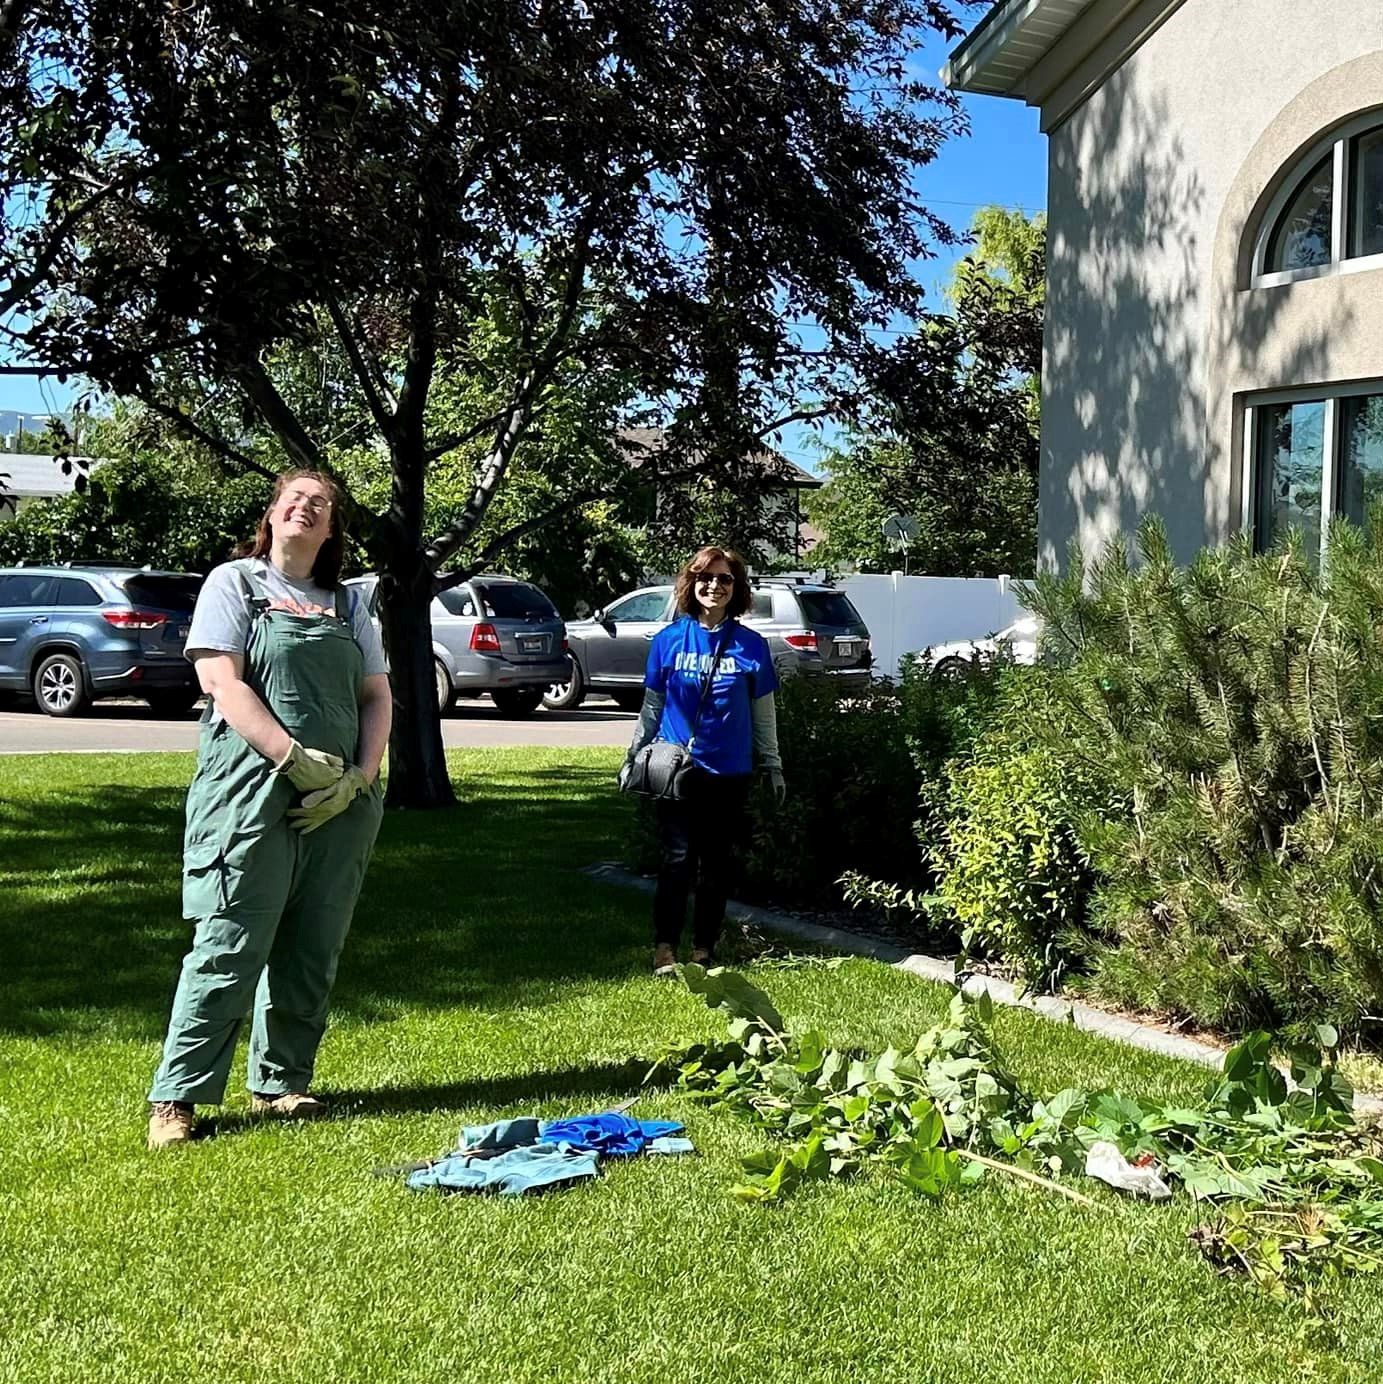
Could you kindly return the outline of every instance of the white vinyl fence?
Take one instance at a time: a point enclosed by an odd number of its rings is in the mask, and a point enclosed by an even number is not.
[[[955,640],[986,638],[1009,625],[1022,614],[1013,581],[1007,577],[973,579],[906,576],[897,572],[887,575],[857,575],[838,579],[838,585],[845,591],[869,627],[877,675],[896,679],[901,655]]]

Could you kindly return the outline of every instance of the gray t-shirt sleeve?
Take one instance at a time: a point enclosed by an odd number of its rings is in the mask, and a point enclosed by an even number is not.
[[[198,596],[185,648],[185,655],[190,661],[197,652],[226,652],[244,655],[247,645],[251,619],[250,606],[237,572],[237,563],[227,563],[213,569],[206,579]]]
[[[379,632],[369,614],[366,601],[359,588],[347,588],[353,632],[364,657],[364,676],[387,673],[387,666]]]

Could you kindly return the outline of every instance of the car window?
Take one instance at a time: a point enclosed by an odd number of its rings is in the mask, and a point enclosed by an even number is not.
[[[747,613],[747,618],[754,619],[771,620],[773,616],[773,595],[772,590],[755,589],[752,594],[750,609]]]
[[[125,579],[122,584],[126,594],[135,605],[152,607],[157,609],[192,612],[204,579],[194,575],[139,574]]]
[[[808,623],[830,627],[854,625],[861,622],[861,618],[847,596],[840,592],[830,591],[798,591],[796,595]]]
[[[607,608],[607,618],[613,621],[657,621],[663,619],[668,600],[667,590],[652,590],[624,598]]]
[[[477,613],[475,602],[469,587],[454,587],[439,593],[437,598],[450,615],[461,617],[475,617]]]
[[[546,594],[534,586],[519,582],[472,583],[484,606],[486,616],[502,619],[553,619],[557,617],[556,608]]]
[[[0,577],[0,607],[22,607],[47,605],[51,603],[49,599],[55,578],[44,575],[28,573],[18,573]]]
[[[93,607],[101,605],[101,597],[87,581],[77,578],[54,578],[54,590],[50,596],[50,603],[56,606],[69,607]]]

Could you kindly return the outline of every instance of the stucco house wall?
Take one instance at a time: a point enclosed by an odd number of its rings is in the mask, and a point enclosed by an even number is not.
[[[1045,566],[1059,565],[1072,538],[1089,553],[1151,513],[1163,516],[1179,557],[1226,539],[1241,526],[1245,410],[1257,392],[1383,378],[1383,270],[1375,269],[1271,287],[1248,287],[1252,249],[1261,216],[1283,180],[1301,171],[1299,160],[1333,128],[1383,102],[1383,0],[1054,0],[1066,10],[1061,35],[1041,58],[1024,57],[1021,77],[1003,93],[1040,106],[1049,141],[1047,334],[1044,367],[1038,558]]]
[[[1264,288],[1246,287],[1259,214],[1302,154],[1333,126],[1383,101],[1383,5],[1371,0],[1185,0],[1072,112],[1049,132],[1049,260],[1039,530],[1040,561],[1054,566],[1073,537],[1090,551],[1152,512],[1163,516],[1180,557],[1227,537],[1240,526],[1243,411],[1252,392],[1383,376],[1383,269]]]

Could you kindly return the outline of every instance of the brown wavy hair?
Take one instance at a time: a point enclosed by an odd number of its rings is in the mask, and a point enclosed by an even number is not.
[[[254,538],[241,545],[238,557],[267,557],[272,547],[271,512],[288,485],[296,480],[311,479],[326,487],[331,501],[329,534],[318,553],[312,569],[312,578],[318,586],[330,589],[339,584],[344,558],[347,534],[344,506],[344,493],[337,481],[325,473],[310,469],[294,469],[281,474],[277,479],[271,500],[259,522]]]
[[[752,597],[747,566],[742,556],[734,550],[711,545],[697,551],[678,574],[675,584],[675,600],[677,609],[684,615],[697,616],[699,608],[695,596],[695,577],[716,561],[723,560],[730,568],[735,582],[726,613],[729,618],[738,618],[749,609]]]

